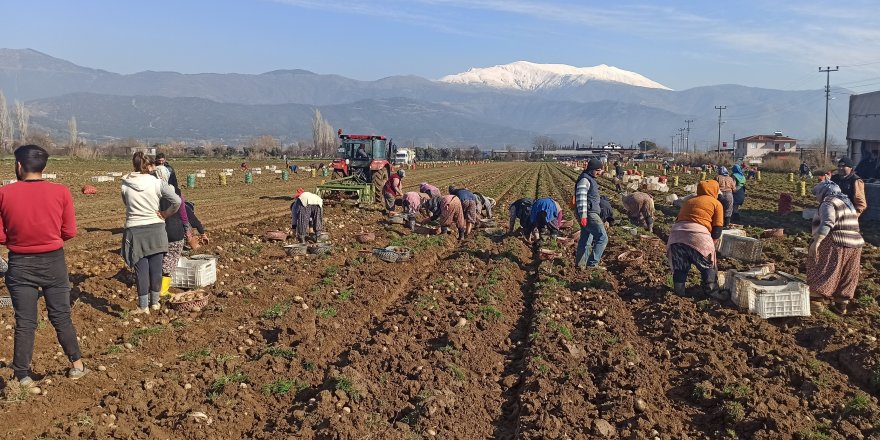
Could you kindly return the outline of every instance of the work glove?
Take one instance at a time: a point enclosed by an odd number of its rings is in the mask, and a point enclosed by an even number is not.
[[[580,226],[584,228],[586,228],[588,224],[588,219],[585,217],[580,219]]]

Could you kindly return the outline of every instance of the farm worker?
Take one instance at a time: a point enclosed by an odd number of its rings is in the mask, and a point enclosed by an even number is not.
[[[730,223],[730,219],[733,213],[733,193],[736,189],[736,182],[729,174],[728,168],[721,166],[715,179],[719,184],[719,201],[721,202],[724,212],[724,228],[728,227]]]
[[[458,241],[464,240],[466,233],[466,223],[462,209],[461,202],[455,195],[447,195],[440,197],[435,197],[422,204],[422,209],[430,213],[430,218],[425,222],[436,221],[440,224],[440,228],[436,232],[437,235],[445,233],[450,234],[449,227],[454,224],[458,230]]]
[[[360,144],[355,154],[355,159],[358,160],[371,160],[370,154],[366,152],[364,144]]]
[[[479,193],[474,193],[477,201],[478,212],[479,218],[491,219],[493,215],[493,210],[496,203],[495,199],[485,196]]]
[[[600,268],[599,264],[608,240],[608,236],[604,227],[604,223],[601,217],[599,186],[595,179],[597,171],[602,168],[602,163],[597,159],[591,159],[577,181],[575,187],[575,212],[581,229],[575,257],[576,267]],[[588,254],[587,247],[591,248]]]
[[[240,166],[240,170],[243,171],[247,171],[249,168],[246,162],[242,162]]]
[[[432,198],[438,197],[442,197],[440,190],[436,187],[427,183],[421,183],[419,189],[420,192],[428,195]]]
[[[695,265],[701,274],[702,286],[705,294],[720,299],[726,299],[720,293],[717,283],[717,261],[714,240],[720,238],[723,227],[723,208],[718,199],[719,186],[716,180],[706,180],[697,183],[697,194],[683,204],[676,220],[671,229],[667,243],[667,254],[673,274],[673,287],[676,294],[685,297],[685,285],[691,265]]]
[[[165,228],[168,238],[168,250],[165,254],[162,261],[163,279],[162,289],[160,291],[160,296],[171,296],[169,290],[171,279],[182,253],[187,236],[191,234],[189,231],[189,221],[185,207],[185,200],[179,187],[172,185],[169,181],[170,173],[166,167],[162,166],[155,166],[155,176],[172,187],[175,193],[180,199],[179,207],[184,208],[176,210],[175,214],[165,218]],[[160,203],[159,210],[164,210],[170,208],[171,202],[163,199]]]
[[[613,209],[607,196],[603,195],[600,198],[600,216],[605,224],[606,228],[610,225],[617,224],[614,218]]]
[[[402,169],[398,169],[397,172],[392,174],[387,180],[383,188],[383,193],[385,209],[386,213],[390,214],[394,212],[397,198],[403,195],[401,184],[402,179],[405,177],[405,171]]]
[[[746,196],[746,178],[739,164],[734,164],[731,170],[735,184],[735,188],[733,194],[733,199],[732,218],[739,219],[739,208],[744,203]]]
[[[431,198],[426,194],[412,191],[404,194],[402,200],[403,210],[407,218],[408,226],[411,231],[415,229],[416,217],[421,208],[422,203],[427,201]]]
[[[173,187],[153,175],[155,168],[152,158],[140,152],[133,154],[132,162],[135,171],[122,178],[122,196],[126,209],[126,220],[123,233],[122,256],[129,268],[135,271],[138,293],[138,307],[130,313],[137,314],[149,314],[151,305],[157,311],[162,281],[162,265],[165,254],[168,250],[168,236],[165,226],[165,219],[177,215],[181,202]]]
[[[466,234],[470,234],[474,225],[480,224],[480,219],[477,199],[474,193],[464,188],[457,188],[451,184],[448,188],[449,194],[457,196],[461,202],[464,215],[467,224],[466,229]]]
[[[636,192],[622,196],[622,203],[629,219],[633,225],[646,228],[649,232],[653,232],[653,228],[655,215],[655,207],[653,197],[649,194],[642,192]]]
[[[615,175],[614,182],[616,186],[616,191],[621,192],[621,186],[623,182],[623,178],[625,173],[623,167],[621,166],[619,161],[615,161],[614,164],[615,171]]]
[[[155,161],[155,166],[163,166],[168,169],[170,174],[167,182],[171,185],[176,188],[178,187],[178,182],[175,170],[173,168],[169,162],[168,162],[165,154],[160,152],[156,154]]]
[[[562,209],[559,203],[551,198],[540,198],[535,200],[531,207],[529,218],[529,226],[528,230],[524,230],[525,235],[530,238],[535,233],[537,233],[537,238],[548,230],[552,239],[558,235],[562,219]]]
[[[802,161],[802,162],[799,167],[799,177],[802,179],[807,179],[812,178],[812,174],[809,167],[806,162],[807,161]]]
[[[45,181],[41,178],[49,156],[43,147],[30,144],[15,149],[15,174],[18,182],[0,187],[0,243],[9,249],[8,268],[5,272],[5,282],[11,298],[15,319],[13,359],[11,366],[18,385],[30,388],[36,384],[30,376],[30,370],[38,312],[38,301],[41,294],[45,299],[49,319],[56,331],[57,339],[72,366],[67,373],[69,378],[78,379],[90,371],[83,365],[75,328],[71,319],[70,285],[63,246],[65,241],[74,237],[77,232],[74,208],[71,193],[65,186]]]
[[[838,162],[838,173],[831,176],[831,181],[837,184],[840,188],[843,194],[849,198],[859,216],[866,210],[867,206],[865,192],[864,182],[853,170],[853,161],[847,157],[843,157]]]
[[[198,241],[194,241],[191,236],[188,236],[189,245],[194,250],[198,248],[202,244],[208,244],[210,241],[209,237],[203,225],[197,217],[194,211],[195,208],[193,202],[186,201],[182,204],[186,209],[187,218],[191,227],[197,230],[200,236]]]
[[[295,164],[290,164],[289,167],[290,172],[295,173],[293,174],[298,174],[298,166]]]
[[[323,199],[315,193],[307,192],[302,188],[298,188],[294,196],[296,199],[291,205],[291,213],[292,229],[295,229],[297,238],[301,243],[305,243],[310,227],[313,229],[313,238],[317,243],[319,235],[323,232]]]
[[[671,167],[669,162],[666,160],[664,160],[663,163],[663,167],[666,174],[668,175]]]
[[[880,151],[876,150],[869,153],[866,152],[865,156],[860,162],[855,169],[855,171],[861,178],[865,179],[880,178],[880,155]]]
[[[519,220],[520,225],[524,232],[531,230],[530,215],[531,208],[533,204],[533,200],[530,198],[521,198],[512,203],[509,208],[509,223],[508,234],[513,235],[516,220]]]
[[[838,314],[846,314],[849,301],[853,298],[859,280],[860,270],[860,259],[864,242],[860,232],[858,220],[859,216],[853,203],[834,182],[825,181],[816,185],[812,191],[820,205],[812,221],[812,240],[809,248],[807,262],[807,282],[812,300],[822,302],[833,301],[832,307]]]

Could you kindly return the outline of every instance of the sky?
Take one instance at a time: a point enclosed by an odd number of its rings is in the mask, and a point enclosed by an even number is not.
[[[668,1],[435,0],[0,0],[0,19],[3,23],[0,47],[29,48],[84,66],[120,73],[132,73],[147,70],[192,73],[259,73],[280,69],[302,69],[363,80],[410,74],[432,79],[478,67],[486,67],[521,60],[585,67],[606,64],[633,71],[677,90],[709,85],[730,84],[789,90],[822,89],[826,78],[819,66],[841,67],[831,74],[832,84],[861,93],[880,89],[880,0]]]

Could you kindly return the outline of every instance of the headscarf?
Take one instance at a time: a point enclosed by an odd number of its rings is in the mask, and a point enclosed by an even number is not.
[[[842,192],[839,186],[835,183],[829,180],[826,180],[814,186],[812,192],[819,203],[830,202],[836,198],[844,202],[844,203],[848,209],[855,210],[854,206],[850,199],[844,194]]]
[[[164,183],[169,183],[170,173],[170,172],[167,167],[163,166],[156,166],[155,169],[155,174],[157,178],[161,179]]]
[[[738,186],[745,186],[746,179],[743,173],[742,169],[739,164],[735,164],[732,168],[732,176],[736,182]]]
[[[718,174],[722,176],[729,176],[729,171],[726,167],[722,166],[719,169],[719,170]]]

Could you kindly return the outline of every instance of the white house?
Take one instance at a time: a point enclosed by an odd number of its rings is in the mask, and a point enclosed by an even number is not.
[[[740,159],[749,159],[762,158],[769,153],[794,153],[797,149],[797,140],[783,135],[778,131],[771,135],[753,135],[736,140],[735,153],[735,158]]]
[[[139,151],[144,153],[146,155],[155,157],[155,156],[157,152],[157,148],[155,147],[131,147],[130,150],[130,154],[134,154]]]

